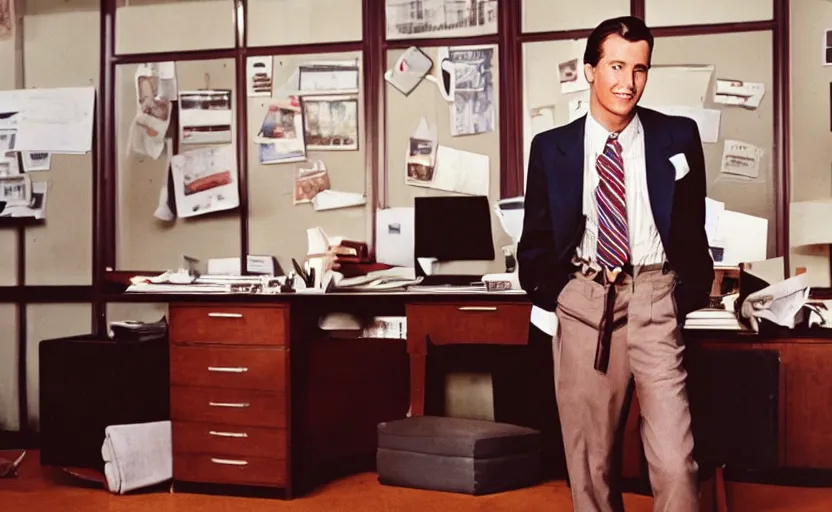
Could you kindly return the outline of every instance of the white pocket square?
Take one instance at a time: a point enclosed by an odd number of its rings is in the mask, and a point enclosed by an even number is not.
[[[670,158],[670,160],[673,165],[675,169],[675,180],[677,181],[687,175],[690,170],[686,157],[683,153],[678,153]]]

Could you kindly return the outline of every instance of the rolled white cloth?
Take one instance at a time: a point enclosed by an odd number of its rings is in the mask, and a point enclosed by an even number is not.
[[[102,448],[102,456],[105,463],[104,471],[109,490],[115,494],[124,494],[130,491],[153,485],[172,479],[172,456],[171,425],[170,421],[107,426],[105,430],[105,438]]]

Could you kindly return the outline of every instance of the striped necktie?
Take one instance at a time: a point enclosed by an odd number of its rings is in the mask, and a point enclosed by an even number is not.
[[[613,133],[608,138],[603,153],[597,158],[596,167],[599,178],[599,184],[595,192],[599,220],[598,229],[598,239],[596,252],[599,263],[608,269],[622,268],[630,259],[629,241],[625,195],[624,169],[621,146],[618,140],[618,133]]]

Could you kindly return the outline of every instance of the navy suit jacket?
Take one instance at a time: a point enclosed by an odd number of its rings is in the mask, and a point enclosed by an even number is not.
[[[639,106],[637,112],[643,128],[648,192],[654,220],[669,264],[677,276],[677,284],[674,292],[680,324],[689,312],[707,306],[714,275],[705,226],[706,171],[703,150],[697,124],[689,118],[665,115]],[[584,233],[585,221],[583,210],[585,116],[569,124],[538,134],[532,141],[526,187],[523,231],[518,248],[519,280],[535,306],[554,312],[559,293],[577,269],[571,261]],[[680,153],[685,155],[690,171],[677,181],[675,167],[669,158]]]

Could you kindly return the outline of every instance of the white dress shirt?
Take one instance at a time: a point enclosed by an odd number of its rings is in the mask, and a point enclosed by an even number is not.
[[[619,133],[618,140],[622,148],[625,179],[625,196],[627,212],[631,262],[635,266],[657,264],[662,264],[665,260],[665,252],[652,214],[647,185],[643,129],[637,114],[624,130]],[[598,215],[595,194],[600,179],[596,167],[597,158],[603,152],[610,133],[588,113],[585,126],[584,156],[583,213],[586,217],[586,228],[583,239],[577,250],[577,257],[583,261],[591,263],[595,261],[598,235]]]

